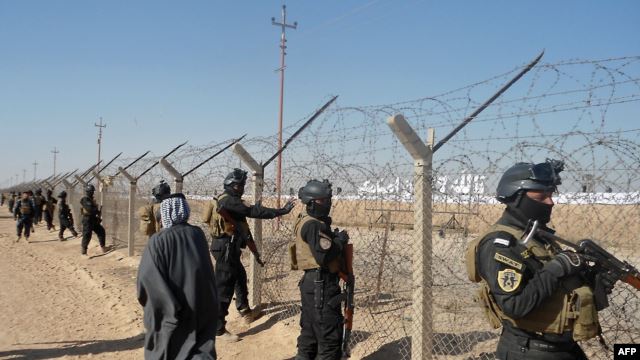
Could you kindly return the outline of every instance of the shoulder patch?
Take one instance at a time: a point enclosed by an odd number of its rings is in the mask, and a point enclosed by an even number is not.
[[[495,253],[494,258],[497,261],[504,264],[514,268],[518,270],[522,271],[523,267],[523,264],[504,255],[499,253]]]
[[[508,268],[498,272],[497,279],[498,284],[501,289],[506,292],[512,292],[518,289],[522,279],[522,275],[513,269]]]
[[[510,246],[511,241],[507,239],[497,238],[495,238],[493,242],[494,244],[501,245],[506,247]]]
[[[327,250],[330,249],[332,242],[330,238],[326,235],[322,233],[320,233],[320,246],[323,250]]]

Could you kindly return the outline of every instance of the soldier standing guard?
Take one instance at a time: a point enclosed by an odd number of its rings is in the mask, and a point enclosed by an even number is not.
[[[307,207],[299,216],[294,227],[295,242],[289,247],[293,270],[303,270],[304,274],[299,284],[302,307],[300,324],[301,331],[297,341],[298,352],[295,360],[339,360],[342,354],[342,326],[344,319],[340,306],[342,299],[338,273],[343,265],[342,253],[350,238],[345,230],[331,232],[331,219],[330,215],[332,193],[331,184],[327,181],[310,180],[305,186],[299,189],[298,196]]]
[[[588,262],[581,254],[561,248],[559,244],[531,232],[529,224],[536,222],[545,232],[554,232],[545,225],[550,221],[554,201],[552,197],[561,181],[559,174],[565,166],[561,161],[549,160],[539,164],[518,163],[506,170],[497,186],[497,199],[506,206],[501,218],[487,231],[469,244],[466,257],[469,280],[481,283],[480,297],[489,321],[494,328],[503,327],[497,348],[496,357],[500,359],[567,360],[582,360],[587,358],[577,342],[589,339],[601,334],[597,311],[602,309],[595,300],[593,288],[585,270]],[[616,281],[603,274],[603,291],[608,294]]]

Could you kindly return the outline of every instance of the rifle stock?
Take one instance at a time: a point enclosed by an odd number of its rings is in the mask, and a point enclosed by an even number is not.
[[[342,345],[342,357],[346,358],[350,357],[349,342],[353,324],[353,318],[355,307],[354,300],[355,278],[353,271],[353,244],[347,244],[344,249],[345,265],[344,271],[340,271],[339,276],[344,281],[343,288],[345,298],[344,311],[344,319]]]

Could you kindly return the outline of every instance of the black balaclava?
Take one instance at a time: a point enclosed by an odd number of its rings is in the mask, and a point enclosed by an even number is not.
[[[527,224],[529,220],[533,221],[538,220],[543,225],[547,224],[550,221],[553,205],[545,204],[530,198],[522,190],[515,198],[512,202],[507,202],[507,210],[515,217],[525,225]]]
[[[320,204],[314,201],[315,200],[310,201],[307,205],[307,213],[312,216],[317,218],[330,216],[329,215],[331,208],[332,203],[330,198],[325,204]]]

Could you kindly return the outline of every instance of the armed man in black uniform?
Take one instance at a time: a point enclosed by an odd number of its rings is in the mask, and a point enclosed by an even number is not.
[[[565,166],[561,161],[549,160],[539,164],[517,163],[504,173],[497,187],[497,199],[507,206],[501,218],[487,231],[471,243],[467,252],[467,267],[470,280],[481,283],[480,298],[493,328],[503,327],[496,354],[497,359],[586,359],[586,355],[576,342],[592,338],[600,334],[597,310],[601,310],[594,300],[593,279],[589,279],[585,271],[587,264],[582,255],[570,250],[564,250],[558,243],[539,236],[531,230],[534,221],[543,231],[554,232],[545,226],[549,222],[554,203],[552,197],[561,181],[559,174]],[[610,292],[615,280],[605,281],[606,292]]]
[[[342,299],[338,273],[343,265],[343,248],[347,245],[349,237],[346,231],[331,230],[331,219],[329,215],[331,208],[332,188],[328,181],[310,180],[304,187],[300,188],[298,196],[307,207],[299,216],[294,227],[295,243],[289,246],[293,270],[304,270],[304,274],[299,283],[302,305],[301,324],[301,332],[297,340],[298,352],[295,360],[336,360],[341,358],[342,330],[344,319],[340,307]]]
[[[30,233],[32,232],[34,218],[36,210],[35,204],[31,196],[33,193],[30,191],[24,191],[21,198],[15,202],[13,212],[14,216],[17,220],[16,226],[17,230],[17,236],[16,243],[22,238],[23,228],[24,230],[24,235],[27,242],[29,242]]]
[[[49,188],[46,193],[45,205],[44,216],[45,221],[47,225],[47,230],[55,230],[55,226],[53,223],[53,217],[55,208],[57,201],[53,195],[52,196],[53,191]]]
[[[35,194],[36,195],[32,198],[35,204],[35,209],[34,224],[38,224],[41,222],[43,214],[43,210],[45,203],[45,199],[43,195],[42,194],[42,190],[40,189],[36,189]]]
[[[82,222],[83,227],[82,232],[81,255],[87,255],[87,248],[92,236],[92,232],[95,232],[98,237],[99,242],[102,252],[104,253],[108,250],[105,246],[106,236],[104,227],[101,224],[101,210],[96,202],[94,198],[95,188],[91,183],[85,186],[85,196],[81,198],[80,203],[81,206]]]
[[[241,260],[241,250],[249,246],[257,261],[262,264],[250,231],[247,218],[270,219],[290,213],[294,206],[294,200],[289,201],[280,209],[267,208],[258,203],[254,205],[249,205],[242,201],[242,197],[247,178],[247,172],[240,169],[234,169],[224,180],[224,192],[218,199],[218,206],[217,211],[225,222],[225,232],[219,237],[212,240],[211,252],[215,259],[216,286],[218,291],[220,306],[217,334],[224,341],[237,341],[238,337],[226,329],[226,318],[234,290],[236,295],[236,308],[248,323],[256,316],[249,305],[248,297],[247,276]]]
[[[60,198],[59,209],[59,221],[60,227],[58,237],[60,241],[65,241],[64,234],[65,230],[69,229],[74,237],[78,236],[78,234],[74,227],[74,222],[73,215],[69,206],[66,199],[67,195],[66,191],[61,191],[57,197]]]

